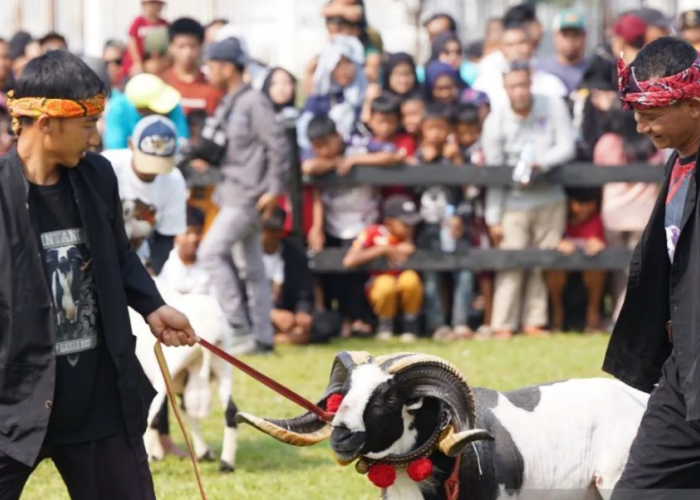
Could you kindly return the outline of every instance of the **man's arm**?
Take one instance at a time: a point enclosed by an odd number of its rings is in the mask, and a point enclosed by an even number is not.
[[[282,192],[282,187],[290,167],[291,148],[282,123],[277,121],[271,102],[261,94],[257,94],[251,106],[251,126],[257,137],[264,145],[267,163],[267,169],[266,178],[264,182],[267,193],[278,195]]]
[[[304,160],[301,167],[303,175],[322,175],[330,172],[334,170],[339,162],[336,158],[332,160],[317,158],[309,158],[311,159]]]
[[[549,113],[555,136],[555,144],[541,155],[536,161],[542,171],[547,171],[558,165],[561,165],[573,159],[575,155],[575,142],[572,121],[566,105],[562,100],[555,98],[548,98],[549,102]]]
[[[359,244],[355,243],[348,251],[343,260],[343,266],[350,269],[359,267],[369,263],[380,257],[384,257],[389,247],[387,246],[376,246],[368,248],[364,248]]]
[[[165,304],[155,284],[138,257],[132,249],[126,233],[123,218],[122,206],[118,190],[117,180],[115,176],[112,197],[112,209],[114,216],[112,223],[113,235],[117,250],[122,279],[128,305],[135,310],[145,318]]]

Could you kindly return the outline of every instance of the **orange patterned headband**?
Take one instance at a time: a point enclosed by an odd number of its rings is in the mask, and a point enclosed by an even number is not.
[[[20,117],[38,118],[42,115],[47,115],[52,118],[67,118],[86,117],[98,115],[104,111],[106,97],[104,93],[100,93],[93,97],[81,100],[57,99],[30,97],[14,99],[14,91],[10,91],[7,95],[7,106],[13,118],[12,127],[15,134],[19,134],[21,127],[19,121]]]

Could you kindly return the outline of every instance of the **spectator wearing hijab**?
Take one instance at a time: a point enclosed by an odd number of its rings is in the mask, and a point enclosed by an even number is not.
[[[458,72],[451,66],[445,63],[438,61],[431,61],[426,68],[426,80],[424,86],[424,94],[426,102],[438,102],[444,104],[454,104],[458,102],[460,95],[467,85],[461,80]]]
[[[332,118],[343,139],[348,140],[355,130],[364,100],[367,84],[367,80],[363,71],[364,53],[363,47],[357,38],[339,35],[324,46],[314,73],[312,93],[308,98],[298,122],[297,136],[301,150],[312,149],[306,131],[309,121],[316,115],[327,115]]]
[[[472,84],[476,77],[476,64],[463,58],[464,54],[459,38],[455,32],[450,31],[446,31],[436,36],[431,45],[431,54],[427,64],[433,61],[439,61],[448,64],[458,71],[461,79],[468,84]],[[419,81],[425,82],[425,68],[421,67],[416,69]]]
[[[383,77],[383,89],[392,93],[402,98],[408,95],[419,87],[416,74],[416,66],[412,57],[406,53],[400,52],[391,55],[388,57],[384,66]]]

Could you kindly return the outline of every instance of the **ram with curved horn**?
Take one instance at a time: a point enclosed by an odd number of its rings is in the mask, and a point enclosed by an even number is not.
[[[374,358],[366,352],[341,352],[334,361],[329,384],[318,405],[336,413],[330,424],[320,421],[314,414],[306,414],[291,420],[268,420],[241,413],[237,418],[286,443],[302,446],[312,445],[328,438],[337,461],[344,466],[356,461],[355,468],[381,489],[384,500],[460,500],[533,499],[580,500],[607,498],[622,472],[632,440],[646,406],[648,395],[610,378],[575,379],[527,387],[507,392],[471,387],[459,369],[440,357],[416,353],[400,353]]]

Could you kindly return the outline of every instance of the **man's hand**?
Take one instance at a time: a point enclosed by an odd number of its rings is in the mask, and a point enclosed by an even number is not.
[[[343,158],[338,162],[336,170],[338,175],[343,176],[347,175],[354,168],[355,164],[354,160],[351,158]]]
[[[503,238],[503,230],[501,225],[493,225],[488,227],[489,234],[491,238],[493,244],[495,248],[498,248],[502,242]]]
[[[166,346],[181,346],[186,345],[193,346],[196,342],[196,336],[187,317],[177,310],[169,306],[165,305],[148,315],[146,321],[150,327],[153,334]]]
[[[560,252],[566,255],[572,255],[576,251],[576,247],[575,243],[567,239],[563,239],[559,244],[557,248],[559,252]]]
[[[260,212],[265,219],[269,218],[272,214],[274,209],[277,204],[277,195],[270,193],[264,193],[259,199],[256,205],[256,209]]]
[[[273,309],[270,314],[271,320],[274,325],[283,333],[286,333],[295,326],[295,318],[294,314],[290,311],[285,310],[281,309]]]
[[[606,245],[603,241],[598,238],[590,238],[585,241],[584,248],[584,253],[588,256],[594,256],[604,249]]]
[[[309,249],[313,252],[321,252],[325,245],[325,235],[322,227],[318,227],[312,226],[309,232],[308,237],[308,245]]]
[[[449,142],[444,145],[443,151],[443,157],[455,163],[461,163],[462,159],[458,143],[454,142]]]
[[[461,217],[456,215],[451,217],[448,221],[448,225],[450,229],[450,233],[451,237],[457,240],[461,239],[464,234],[464,225],[463,221]]]

